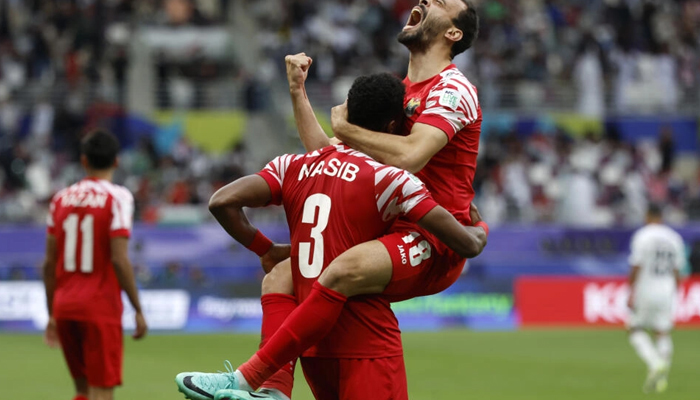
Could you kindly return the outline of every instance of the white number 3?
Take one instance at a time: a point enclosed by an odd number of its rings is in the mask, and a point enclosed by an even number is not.
[[[299,242],[299,266],[302,276],[309,278],[314,278],[320,275],[324,262],[324,239],[322,234],[327,226],[331,209],[331,198],[324,194],[318,193],[312,195],[307,198],[304,204],[302,219],[302,223],[309,224],[316,224],[311,228],[310,236],[313,240],[313,255],[311,252],[311,242]]]

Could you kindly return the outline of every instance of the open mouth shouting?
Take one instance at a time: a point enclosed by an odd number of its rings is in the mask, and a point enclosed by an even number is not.
[[[403,29],[403,31],[414,29],[419,26],[420,26],[423,21],[424,16],[427,11],[423,5],[419,5],[412,9],[407,22]]]

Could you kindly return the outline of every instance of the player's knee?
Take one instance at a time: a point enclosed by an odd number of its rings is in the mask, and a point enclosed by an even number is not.
[[[371,285],[372,277],[369,270],[363,266],[360,261],[353,258],[338,258],[332,262],[319,278],[319,282],[326,287],[348,296],[352,296],[367,293],[368,290],[372,291]]]
[[[291,269],[283,264],[279,264],[263,278],[261,291],[264,296],[266,294],[277,293],[293,295],[293,283]]]

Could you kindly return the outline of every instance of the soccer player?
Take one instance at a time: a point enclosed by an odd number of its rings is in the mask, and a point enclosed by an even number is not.
[[[388,230],[396,217],[402,215],[431,231],[463,257],[475,256],[484,248],[486,236],[483,227],[464,227],[448,212],[434,202],[421,182],[405,171],[378,163],[365,155],[340,144],[302,155],[278,157],[256,176],[241,179],[220,190],[211,198],[210,209],[229,234],[263,257],[273,245],[246,221],[241,206],[264,206],[270,202],[284,205],[291,233],[291,257],[295,294],[302,305],[318,296],[343,297],[319,284],[317,278],[328,265],[339,260],[335,258],[351,247],[380,236]],[[407,398],[406,382],[398,324],[384,296],[364,296],[348,300],[335,318],[337,322],[315,338],[316,345],[306,352],[302,362],[307,379],[317,399]],[[389,73],[357,78],[348,95],[349,119],[376,131],[390,131],[402,115],[403,84]],[[180,388],[190,398],[205,398],[211,374],[182,373],[177,378]],[[257,389],[268,376],[256,381],[257,377],[237,371],[228,376],[214,374],[213,378],[231,386],[249,390]],[[283,393],[249,393],[241,390],[215,394],[219,397],[250,399],[291,397],[291,387]],[[308,346],[301,342],[287,349],[289,361],[296,359]],[[275,341],[274,336],[262,347],[277,346],[285,340]],[[404,257],[407,262],[414,256],[407,250]],[[263,372],[271,375],[284,365]],[[414,237],[410,235],[405,239],[409,243]]]
[[[654,391],[661,392],[666,390],[668,384],[667,379],[673,348],[671,333],[674,322],[673,312],[677,289],[681,280],[680,271],[685,263],[684,243],[681,236],[662,222],[662,209],[657,205],[652,204],[647,210],[646,225],[638,230],[632,237],[629,262],[631,266],[629,277],[630,295],[628,302],[630,313],[628,321],[629,341],[639,356],[648,367],[648,374],[642,390],[648,393]],[[657,342],[653,342],[647,331],[654,333]]]
[[[85,137],[81,144],[81,162],[86,171],[86,178],[75,184],[58,192],[51,201],[47,224],[46,255],[43,268],[49,318],[44,338],[51,348],[60,345],[76,388],[75,400],[112,400],[114,387],[122,384],[123,335],[121,322],[123,309],[121,291],[125,291],[136,313],[134,339],[145,337],[147,327],[139,300],[133,269],[128,256],[128,240],[132,229],[133,196],[126,188],[112,183],[113,171],[117,165],[118,141],[112,134],[98,130]]]
[[[414,172],[426,185],[436,200],[465,225],[470,225],[470,205],[474,195],[472,184],[475,172],[482,118],[475,88],[452,62],[453,57],[470,48],[478,33],[479,22],[475,7],[467,0],[422,0],[411,12],[409,19],[397,39],[410,50],[404,109],[407,119],[403,132],[405,136],[379,135],[348,120],[346,107],[342,105],[332,109],[333,131],[343,142],[381,162]],[[437,293],[453,284],[461,274],[465,260],[423,229],[410,222],[399,219],[386,236],[354,247],[328,267],[319,278],[320,284],[346,298],[356,295],[381,293],[392,302]],[[326,135],[318,126],[305,93],[302,79],[301,84],[290,82],[290,91],[301,139],[308,151],[328,143]],[[304,311],[297,311],[298,324],[306,326],[303,332],[294,324],[288,325],[289,336],[301,340],[314,336],[314,329],[324,330],[323,324],[333,324],[333,317],[344,304],[343,297],[337,297],[320,310],[311,310],[311,301],[298,307]],[[289,272],[289,262],[283,262],[268,273],[263,282],[263,293],[291,293],[291,289],[285,286]],[[295,309],[289,302],[278,301],[263,307],[263,313],[283,314]],[[282,364],[282,352],[266,352],[262,348],[264,368]],[[298,63],[305,73],[312,61],[302,54]],[[410,263],[404,262],[407,250],[413,256]]]

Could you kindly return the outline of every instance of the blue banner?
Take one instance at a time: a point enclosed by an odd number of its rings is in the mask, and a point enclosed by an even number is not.
[[[135,227],[130,251],[147,316],[154,330],[204,332],[225,331],[258,332],[260,323],[260,284],[264,274],[255,255],[235,242],[218,226],[210,224],[190,227],[161,227],[140,225]],[[516,325],[513,297],[513,282],[522,275],[619,276],[627,272],[627,254],[632,229],[592,230],[575,230],[558,227],[503,227],[492,229],[487,249],[478,257],[468,262],[468,272],[451,287],[437,295],[397,303],[393,306],[403,330],[433,330],[463,325],[473,329],[514,329]],[[39,227],[2,227],[0,231],[0,330],[21,331],[42,330],[46,322],[45,298],[40,269],[44,251],[45,231]],[[288,231],[284,225],[269,224],[260,226],[261,230],[275,241],[284,242],[288,240]],[[690,252],[700,244],[700,225],[680,229]],[[131,310],[125,306],[124,324],[127,328],[133,323]]]

